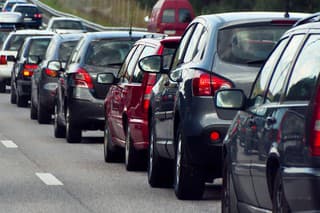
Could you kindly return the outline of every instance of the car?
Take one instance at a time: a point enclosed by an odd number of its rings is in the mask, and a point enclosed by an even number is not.
[[[290,18],[286,18],[283,13],[273,12],[233,12],[198,16],[190,23],[181,40],[180,45],[176,52],[170,71],[154,65],[161,65],[162,56],[151,56],[141,60],[140,66],[146,71],[162,73],[163,77],[157,82],[152,91],[150,103],[150,142],[153,146],[150,155],[150,166],[148,170],[149,184],[156,187],[173,180],[175,194],[178,199],[200,199],[203,194],[206,182],[210,182],[222,176],[222,142],[233,117],[229,116],[230,120],[222,119],[218,116],[214,107],[214,93],[221,88],[241,88],[247,93],[261,66],[282,34],[292,26],[298,19],[306,16],[307,14],[291,13]],[[162,175],[165,171],[172,179]],[[169,171],[174,171],[170,175]]]
[[[31,78],[31,90],[30,113],[30,119],[37,119],[40,124],[50,123],[54,109],[55,94],[57,86],[59,73],[48,68],[49,61],[58,60],[62,62],[60,63],[66,64],[73,50],[82,36],[82,34],[55,34],[52,38],[45,55],[44,58],[39,65],[38,68],[34,70],[34,73]]]
[[[123,61],[135,41],[148,34],[147,32],[123,31],[111,31],[109,32],[98,32],[86,33],[80,41],[71,56],[62,75],[59,77],[55,105],[56,111],[54,117],[55,128],[54,131],[59,133],[60,137],[65,132],[67,142],[72,143],[81,142],[82,136],[82,130],[103,130],[105,117],[103,107],[104,100],[110,86],[111,85],[98,83],[98,73],[111,73],[116,76]],[[56,70],[62,67],[58,61],[51,61],[51,67],[57,66]]]
[[[26,38],[23,44],[19,50],[16,58],[11,77],[11,84],[10,97],[11,103],[16,103],[18,107],[24,107],[28,106],[28,101],[30,100],[31,92],[31,77],[34,71],[38,68],[38,64],[42,61],[46,52],[48,46],[53,35],[49,36],[34,36]]]
[[[147,27],[149,32],[153,32],[162,33],[166,34],[170,36],[181,36],[188,25],[195,17],[194,12],[192,6],[188,0],[158,0],[154,6],[152,10],[150,20],[147,17],[148,25]]]
[[[105,114],[104,143],[104,158],[106,162],[112,162],[118,160],[121,153],[119,147],[125,148],[125,163],[127,171],[141,169],[148,162],[146,156],[149,145],[149,126],[148,115],[149,101],[151,90],[157,79],[156,74],[144,73],[138,66],[138,60],[146,56],[156,54],[167,56],[166,64],[170,64],[170,60],[172,56],[179,44],[180,37],[165,37],[161,36],[156,38],[145,38],[137,41],[128,54],[118,74],[108,92],[104,102]]]
[[[0,92],[3,93],[6,91],[6,85],[10,85],[11,83],[11,76],[13,68],[15,62],[14,60],[16,56],[18,51],[22,45],[24,41],[25,38],[29,36],[44,35],[53,35],[54,33],[42,30],[33,30],[30,29],[26,30],[19,30],[10,32],[10,33],[5,40],[3,44],[2,48],[0,52],[0,65]],[[15,102],[15,100],[11,99],[11,103]]]
[[[12,7],[16,4],[24,4],[29,3],[25,0],[7,0],[4,4],[2,8],[3,13],[4,12],[8,12],[11,11]]]
[[[23,23],[23,21],[21,13],[11,12],[7,12],[5,13],[0,13],[0,49],[2,49],[3,44],[10,32],[14,31],[18,29],[24,28]]]
[[[16,4],[12,7],[11,12],[18,12],[22,14],[23,18],[23,23],[25,28],[29,28],[38,29],[41,27],[42,23],[42,14],[36,5],[32,4]]]
[[[318,202],[319,176],[320,166],[319,161],[320,157],[319,134],[319,100],[320,96],[319,75],[320,23],[312,19],[320,16],[318,14],[305,19],[284,34],[260,71],[251,89],[251,93],[247,96],[242,89],[223,89],[217,92],[215,100],[215,106],[218,112],[222,115],[239,110],[234,119],[223,142],[223,151],[224,164],[223,175],[222,212],[320,212],[320,206]]]
[[[49,21],[46,29],[49,31],[52,31],[58,33],[83,33],[87,32],[87,30],[82,21],[76,18],[62,17],[52,17]]]

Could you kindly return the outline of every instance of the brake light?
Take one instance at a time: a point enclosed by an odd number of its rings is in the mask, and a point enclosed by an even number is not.
[[[156,82],[156,75],[154,74],[149,74],[148,76],[146,85],[144,93],[143,105],[143,109],[146,111],[148,110],[150,103],[150,95],[153,87]]]
[[[42,18],[42,14],[38,13],[40,14],[34,14],[34,18]]]
[[[0,64],[2,65],[6,65],[7,63],[7,57],[5,55],[1,55],[0,58]]]
[[[315,104],[313,105],[314,109],[311,121],[311,125],[310,144],[310,150],[312,155],[315,156],[320,156],[320,91],[320,87],[318,87],[318,90],[316,95]]]
[[[24,68],[22,73],[24,77],[31,77],[33,74],[34,70],[38,68],[38,65],[36,64],[26,64],[25,63]]]
[[[78,68],[77,72],[73,75],[74,80],[75,84],[76,87],[87,88],[92,89],[93,87],[93,83],[91,78],[89,74],[86,70],[82,68]]]
[[[295,24],[297,20],[291,20],[287,19],[289,20],[273,20],[272,19],[271,24],[278,25],[291,25]]]
[[[212,133],[211,131],[210,138],[213,142],[214,142],[219,140],[220,138],[220,133],[217,131],[213,131]]]
[[[45,74],[51,77],[57,77],[57,72],[47,68],[45,70]]]
[[[193,91],[193,95],[196,96],[213,96],[217,90],[224,88],[230,88],[232,87],[232,83],[220,77],[204,72],[200,71],[196,71],[194,77],[192,81]]]

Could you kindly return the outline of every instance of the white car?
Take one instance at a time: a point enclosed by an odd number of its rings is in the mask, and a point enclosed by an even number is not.
[[[82,21],[78,19],[74,18],[62,17],[54,17],[49,20],[46,30],[51,31],[58,33],[83,33],[87,32],[87,30]]]

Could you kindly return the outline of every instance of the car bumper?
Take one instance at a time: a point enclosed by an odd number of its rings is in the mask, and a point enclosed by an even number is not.
[[[18,93],[21,97],[22,96],[26,97],[30,99],[31,93],[31,81],[29,80],[17,80],[17,87]]]
[[[148,122],[147,120],[139,119],[130,119],[129,123],[131,131],[131,136],[134,143],[135,148],[140,150],[144,150],[148,149],[149,141],[149,127]]]
[[[12,70],[13,68],[13,64],[11,63],[6,64],[8,65],[0,65],[0,81],[10,81],[11,77]]]
[[[319,211],[320,209],[319,197],[318,196],[320,189],[320,168],[285,168],[282,175],[283,177],[283,183],[285,195],[291,210],[294,212],[304,212],[308,211],[310,212]]]
[[[40,100],[40,105],[46,109],[50,112],[53,113],[54,106],[54,102],[56,94],[57,83],[45,83],[41,88],[39,92]]]

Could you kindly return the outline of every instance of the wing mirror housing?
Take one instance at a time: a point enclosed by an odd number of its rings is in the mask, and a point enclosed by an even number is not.
[[[53,71],[58,71],[56,72],[60,71],[64,71],[64,66],[60,61],[54,60],[53,61],[49,61],[47,66],[48,68],[49,69]]]
[[[169,68],[168,67],[164,67],[164,59],[162,55],[152,55],[143,58],[139,60],[138,65],[141,70],[145,72],[151,73],[155,73],[166,74],[169,72]]]
[[[110,73],[98,73],[96,79],[97,77],[97,83],[102,84],[113,84],[117,82],[116,78],[115,78],[114,74]]]

